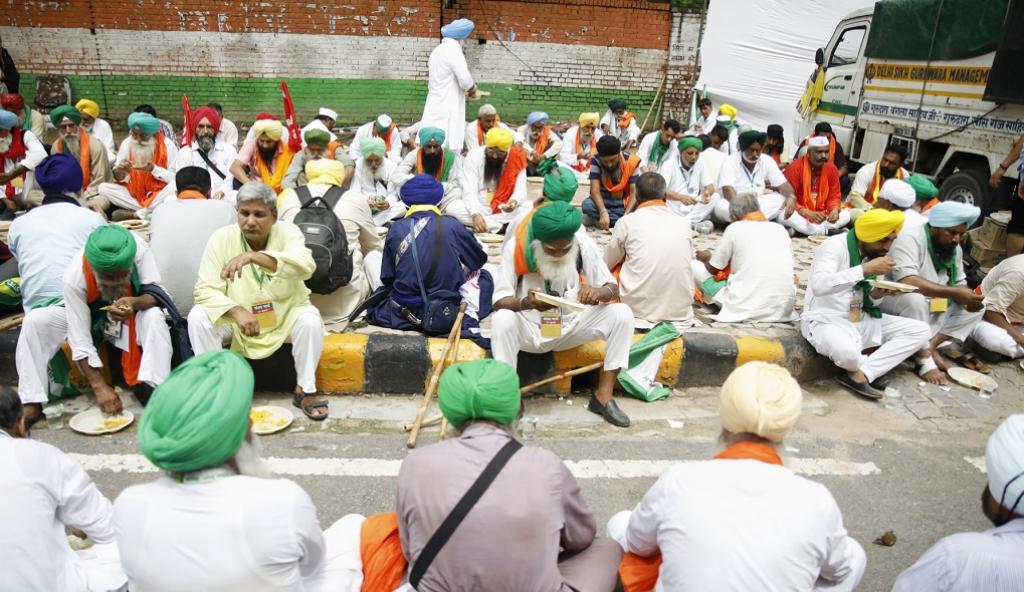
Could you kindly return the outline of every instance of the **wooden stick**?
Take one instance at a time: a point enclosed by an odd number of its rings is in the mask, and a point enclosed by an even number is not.
[[[650,116],[654,109],[655,105],[658,101],[667,80],[667,71],[663,76],[662,80],[654,99],[646,115],[642,125],[640,127],[642,132],[645,128],[648,120]]]
[[[459,334],[456,338],[449,359],[446,361],[445,366],[451,366],[457,360],[461,337],[461,330]],[[447,418],[442,416],[439,435],[439,441],[444,440],[448,426]]]
[[[24,314],[18,314],[14,316],[0,321],[0,331],[5,330],[12,329],[17,327],[21,325],[24,319]]]
[[[421,422],[421,427],[425,427],[437,424],[443,419],[443,415],[439,412],[438,414],[428,417]],[[403,426],[404,431],[407,433],[412,430],[413,424],[410,423]]]
[[[429,403],[438,384],[439,379],[449,353],[461,331],[461,324],[468,304],[463,300],[454,324],[448,337],[448,341],[438,361],[433,368],[419,408],[415,417],[407,444],[407,448],[414,448]]]
[[[603,365],[603,361],[575,369],[566,371],[554,376],[532,383],[521,388],[521,393],[525,393],[544,385],[564,379],[582,374],[601,368]]]

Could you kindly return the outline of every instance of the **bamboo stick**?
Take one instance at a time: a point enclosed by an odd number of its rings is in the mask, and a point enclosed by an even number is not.
[[[433,368],[419,408],[415,417],[407,444],[407,448],[414,448],[425,416],[426,411],[435,391],[449,353],[461,331],[461,324],[468,304],[463,300],[454,324],[449,335],[448,340],[440,358]]]

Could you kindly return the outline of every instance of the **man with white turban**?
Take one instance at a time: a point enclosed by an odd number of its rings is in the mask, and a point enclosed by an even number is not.
[[[442,27],[441,31],[443,38],[440,44],[431,52],[428,62],[428,90],[420,127],[437,127],[445,131],[445,147],[462,151],[466,124],[466,98],[476,92],[476,86],[463,52],[465,41],[474,30],[474,23],[468,19],[461,18]]]
[[[547,113],[538,111],[529,113],[526,123],[517,129],[516,133],[527,153],[528,159],[528,176],[544,176],[536,171],[537,165],[545,159],[556,158],[562,150],[563,143],[561,139],[549,123],[549,117]]]
[[[34,169],[47,156],[46,151],[42,144],[32,131],[23,129],[19,126],[17,117],[14,113],[0,109],[0,205],[0,219],[13,220],[15,210],[24,209],[27,205],[28,195],[35,186],[34,177]]]
[[[747,363],[734,370],[722,387],[719,407],[726,449],[709,461],[676,464],[665,471],[632,512],[619,512],[608,523],[608,533],[627,552],[619,569],[624,588],[680,592],[715,590],[855,590],[864,572],[867,560],[863,549],[845,530],[839,506],[825,486],[794,474],[784,466],[776,447],[797,423],[802,408],[801,388],[784,367],[757,361]]]
[[[895,265],[888,275],[888,279],[916,286],[917,291],[886,298],[881,307],[887,313],[925,322],[930,325],[932,337],[928,345],[930,357],[923,350],[917,359],[920,375],[928,374],[927,381],[947,385],[944,373],[951,365],[939,351],[939,347],[949,341],[964,343],[984,316],[983,297],[968,287],[960,242],[980,214],[980,208],[955,201],[945,201],[930,210],[928,223],[901,233],[892,246],[891,255]],[[979,368],[984,367],[972,353],[951,354],[962,364]]]
[[[487,131],[485,144],[471,151],[465,158],[462,169],[462,204],[452,204],[448,208],[449,213],[463,219],[469,218],[476,233],[499,232],[502,227],[512,221],[521,211],[529,210],[531,205],[527,197],[526,169],[528,162],[526,151],[520,144],[514,143],[513,131],[496,126]],[[459,205],[466,211],[460,211]]]
[[[792,216],[777,218],[781,223],[799,233],[807,236],[816,235],[822,236],[846,226],[850,223],[850,212],[842,206],[842,195],[839,172],[835,165],[829,162],[829,140],[822,136],[814,136],[808,141],[806,154],[796,159],[785,168],[784,176],[792,187],[797,199],[795,211]]]
[[[441,183],[444,191],[442,200],[437,206],[443,213],[454,217],[467,227],[473,226],[473,221],[468,211],[462,204],[462,157],[457,150],[445,148],[445,131],[437,127],[419,127],[417,134],[418,146],[409,152],[403,159],[392,175],[389,186],[393,186],[398,193],[404,185],[416,175],[425,174],[432,176]]]
[[[889,179],[884,183],[873,208],[890,211],[898,211],[904,213],[904,222],[903,229],[912,228],[927,222],[927,218],[919,215],[913,208],[916,201],[916,193],[913,187],[907,182],[897,179]]]
[[[464,146],[463,153],[467,153],[484,145],[487,132],[492,128],[497,127],[505,130],[512,131],[510,127],[501,121],[496,109],[492,104],[484,104],[478,108],[478,117],[466,123]],[[516,132],[516,142],[521,142],[521,139]]]
[[[561,151],[558,156],[560,162],[571,168],[579,180],[584,181],[588,180],[591,167],[591,159],[597,155],[597,143],[604,134],[598,127],[600,115],[594,111],[590,113],[581,113],[578,119],[578,124],[569,128],[564,135]]]
[[[982,511],[995,528],[982,532],[967,532],[950,535],[942,539],[932,547],[912,566],[899,575],[893,587],[893,592],[917,592],[921,591],[950,592],[1014,592],[1024,589],[1024,535],[1024,414],[1016,414],[1007,418],[989,438],[986,449],[987,485],[982,495]]]
[[[173,184],[177,147],[160,129],[160,120],[148,113],[134,112],[128,118],[129,135],[121,144],[112,171],[114,183],[100,183],[97,195],[89,201],[89,206],[98,211],[111,214],[114,220],[134,218],[147,218],[157,202],[158,197],[168,184]]]
[[[300,134],[302,135],[311,130],[316,129],[327,132],[332,142],[336,140],[337,136],[332,131],[336,123],[338,115],[334,110],[325,107],[321,107],[312,121],[301,129]]]
[[[384,143],[385,158],[396,166],[402,159],[402,143],[400,130],[387,113],[380,115],[373,121],[361,125],[356,131],[350,145],[349,154],[353,161],[357,163],[365,156],[361,148],[363,139],[378,138]]]
[[[819,353],[829,358],[846,373],[837,378],[841,385],[859,396],[880,400],[889,379],[885,374],[926,345],[931,333],[923,321],[883,313],[877,303],[890,293],[870,285],[869,281],[887,273],[896,265],[888,253],[903,224],[903,213],[875,208],[862,215],[848,232],[827,238],[815,253],[807,288],[801,326],[802,334]],[[877,347],[870,355],[864,352]]]
[[[257,119],[251,129],[255,139],[254,143],[246,141],[231,166],[231,173],[239,182],[260,181],[272,187],[276,193],[281,193],[284,178],[290,167],[294,154],[289,146],[284,126],[279,120],[272,118]]]

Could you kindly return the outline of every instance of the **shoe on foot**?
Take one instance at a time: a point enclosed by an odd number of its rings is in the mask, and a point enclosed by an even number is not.
[[[887,373],[877,378],[869,384],[874,388],[883,391],[891,384],[892,378],[891,373]]]
[[[603,405],[592,395],[587,406],[588,411],[599,415],[607,422],[618,427],[630,427],[630,420],[626,414],[620,410],[614,399]]]
[[[879,400],[883,398],[883,393],[866,382],[860,383],[855,381],[847,375],[844,374],[836,378],[839,384],[848,390],[859,396],[873,400]]]

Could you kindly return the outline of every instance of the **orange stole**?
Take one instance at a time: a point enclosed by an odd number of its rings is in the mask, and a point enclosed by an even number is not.
[[[485,137],[488,130],[483,130],[482,126],[478,118],[476,124],[477,131],[478,143],[479,146],[485,146]],[[496,115],[495,117],[495,121],[492,127],[494,126],[498,126],[501,120],[500,116]]]
[[[379,132],[375,123],[373,123],[371,127],[372,137],[380,137],[384,140],[386,153],[390,153],[391,148],[392,136],[393,131],[396,129],[397,125],[393,123],[391,124],[385,134],[382,136]]]
[[[526,253],[525,249],[529,248],[527,237],[529,226],[533,216],[538,210],[551,204],[552,202],[546,200],[531,209],[527,215],[523,218],[517,227],[515,237],[516,243],[516,247],[514,255],[514,268],[517,276],[523,276],[531,273],[526,260]]]
[[[325,155],[325,157],[331,160],[335,160],[335,153],[337,149],[343,147],[340,141],[335,140],[328,143],[327,149]]]
[[[127,322],[129,331],[128,340],[129,347],[128,351],[122,351],[121,363],[123,375],[126,383],[130,386],[134,386],[139,383],[138,376],[142,354],[137,342],[135,322],[135,315],[131,314]],[[90,264],[83,255],[82,259],[83,273],[86,285],[86,302],[91,304],[99,298],[100,294],[97,282]],[[130,283],[124,296],[134,296]]]
[[[501,212],[500,206],[506,203],[510,200],[515,188],[517,178],[520,172],[524,170],[527,166],[527,157],[525,149],[519,145],[514,145],[509,152],[502,175],[492,197],[491,202],[492,213],[496,214]]]
[[[90,136],[84,128],[79,127],[79,154],[78,158],[83,174],[83,181],[82,190],[87,189],[91,181],[91,155]],[[58,138],[53,147],[53,153],[60,153],[64,152],[64,143],[63,138]]]
[[[398,517],[395,511],[371,515],[365,520],[361,528],[360,539],[360,553],[364,578],[361,589],[364,592],[394,592],[401,584],[407,564],[402,550],[398,526]]]
[[[635,114],[632,112],[626,112],[623,116],[618,122],[618,126],[622,129],[626,129],[632,124],[635,119]]]
[[[871,204],[875,203],[879,192],[885,181],[881,179],[880,170],[880,160],[876,164],[873,180],[864,196],[864,199]],[[904,180],[904,175],[902,165],[897,171],[895,178],[900,180]]]
[[[940,201],[938,198],[934,198],[922,207],[921,213],[927,212],[934,207],[940,203]]]
[[[619,573],[625,592],[652,592],[657,582],[662,558],[660,554],[649,557],[642,557],[626,551],[620,564]],[[762,442],[739,441],[732,444],[723,451],[715,455],[715,460],[755,460],[780,466],[784,464],[773,446]]]
[[[834,165],[835,163],[834,159],[836,150],[836,142],[834,136],[830,133],[828,137],[829,143],[829,158],[828,162]],[[807,137],[804,142],[809,144],[810,138],[816,137],[813,133]]]
[[[151,172],[132,168],[127,183],[127,190],[142,208],[148,207],[159,191],[167,185],[154,177]],[[156,145],[153,157],[153,165],[167,169],[168,157],[163,133],[158,132],[153,136]],[[129,151],[129,161],[131,161],[131,155]]]
[[[601,180],[602,185],[615,200],[615,194],[621,194],[621,198],[624,202],[624,206],[627,210],[632,202],[630,179],[633,173],[640,166],[640,158],[634,154],[628,160],[620,155],[620,169],[622,172],[620,180],[618,184],[612,186],[604,171],[602,171]]]
[[[799,159],[801,170],[801,189],[798,204],[815,212],[819,211],[818,205],[827,203],[828,197],[829,184],[823,181],[823,170],[819,172],[818,181],[818,189],[817,198],[813,198],[812,187],[812,168],[808,157],[804,156]]]
[[[293,158],[293,153],[286,143],[279,140],[279,148],[274,160],[274,171],[272,175],[262,157],[257,153],[255,157],[259,173],[263,182],[274,188],[276,194],[281,192],[281,183],[290,165]]]
[[[551,126],[545,125],[541,133],[541,134],[533,148],[534,152],[542,155],[548,148],[550,142]]]
[[[591,165],[589,159],[582,162],[577,162],[573,167],[576,171],[583,172],[589,169]],[[579,129],[577,129],[577,133],[575,145],[575,154],[578,156],[582,151],[582,137]],[[591,135],[589,143],[589,153],[592,157],[596,152],[596,133]]]

